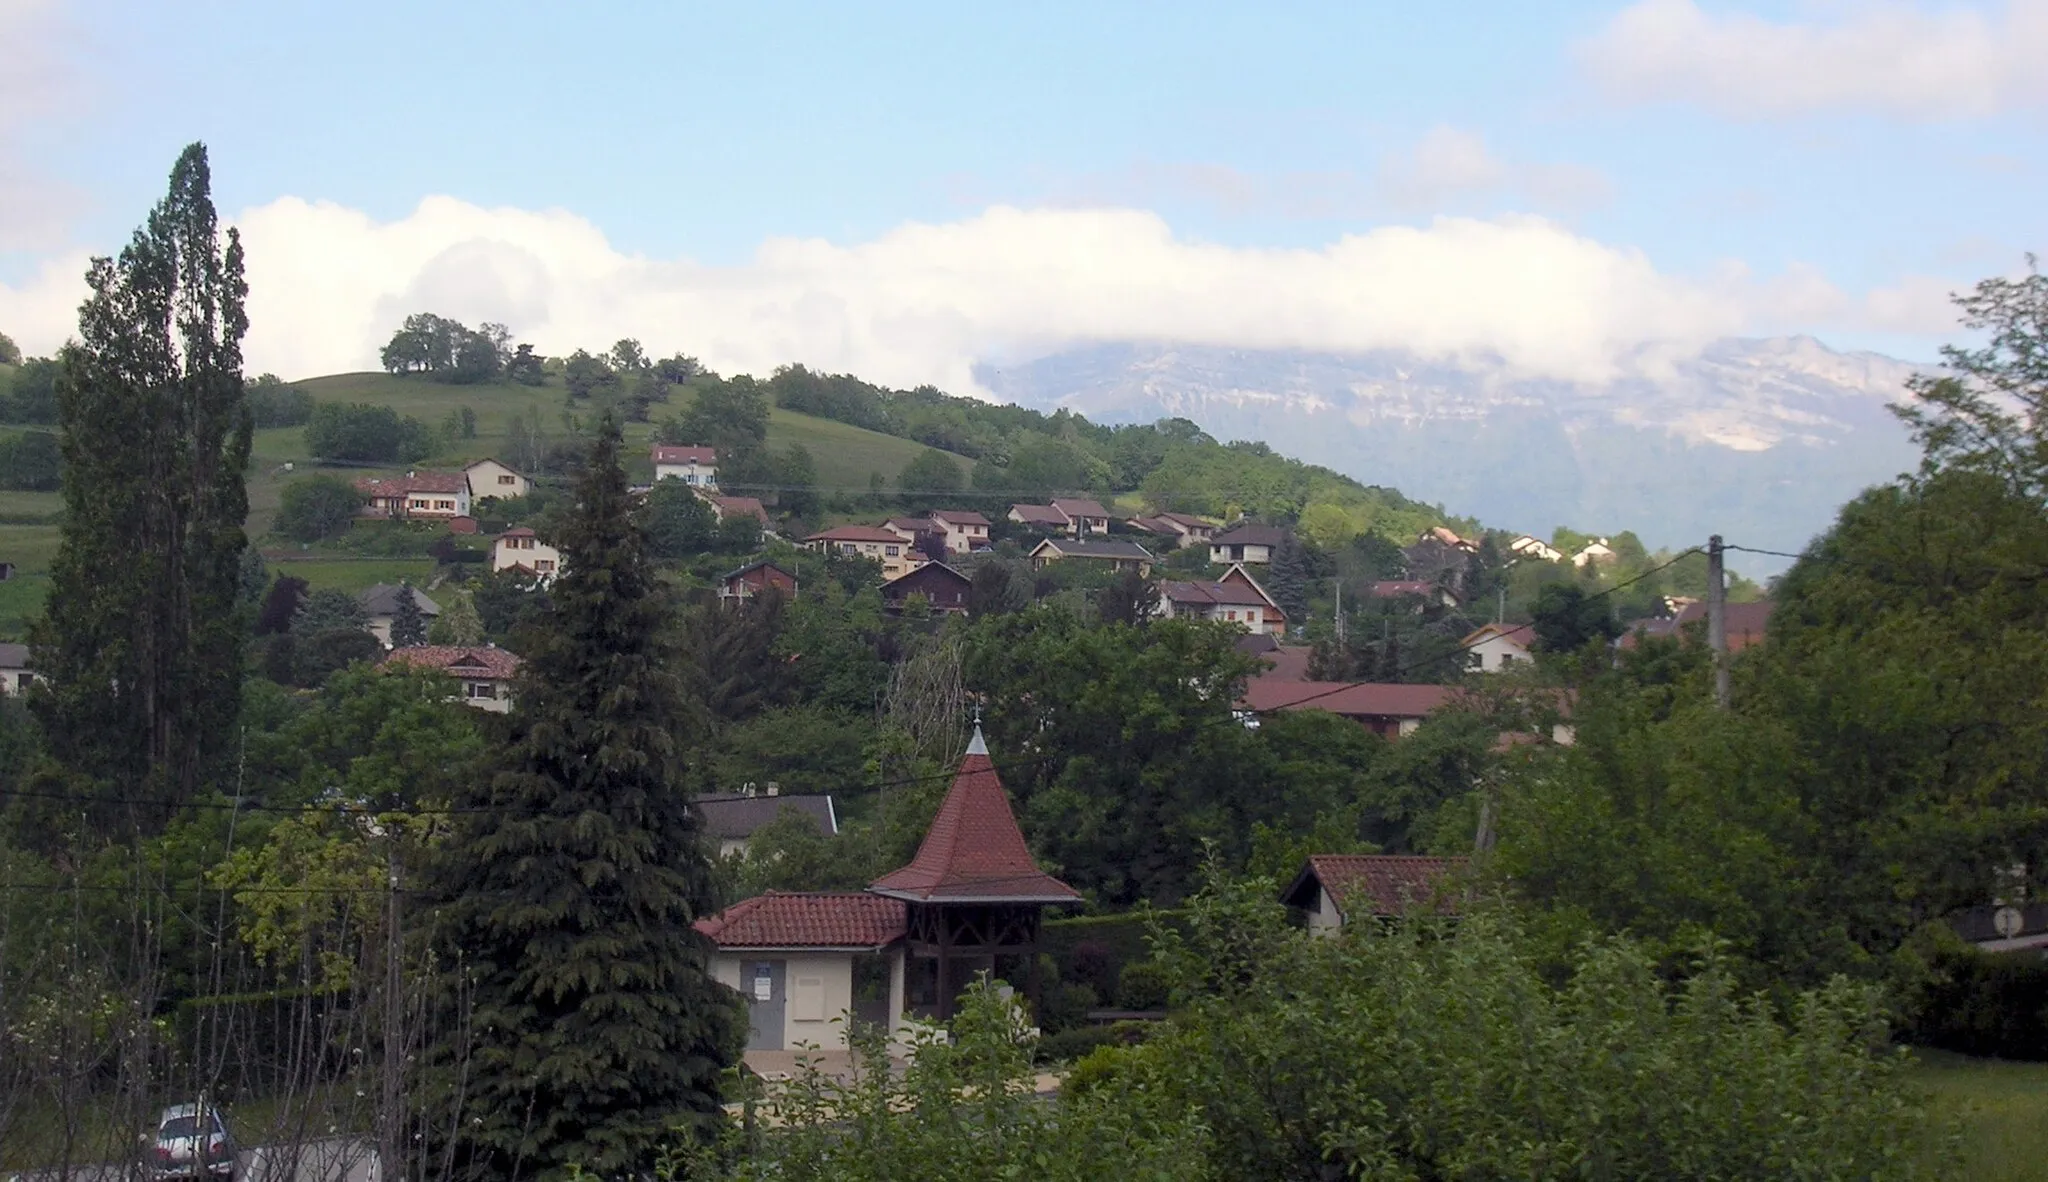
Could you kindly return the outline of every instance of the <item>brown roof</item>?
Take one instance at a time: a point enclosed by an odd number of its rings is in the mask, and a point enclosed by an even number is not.
[[[386,664],[396,663],[441,670],[457,677],[481,680],[509,680],[516,674],[521,659],[516,655],[493,646],[447,646],[427,645],[393,649],[384,659]]]
[[[537,537],[536,532],[531,528],[522,526],[507,530],[500,537],[505,538]]]
[[[732,517],[743,516],[752,516],[764,526],[770,524],[770,518],[763,503],[757,497],[745,496],[718,496],[711,498],[711,502],[721,520]]]
[[[748,838],[753,832],[778,818],[785,809],[793,810],[813,821],[821,832],[832,836],[839,831],[831,796],[815,794],[769,795],[747,795],[734,793],[698,794],[692,802],[704,820],[704,832],[709,836],[722,839]]]
[[[843,525],[807,536],[805,542],[825,541],[830,542],[864,542],[908,544],[899,534],[882,527],[858,525]]]
[[[861,892],[771,893],[738,902],[718,915],[696,921],[694,927],[721,948],[822,948],[879,949],[903,937],[906,928],[905,905],[899,900]]]
[[[1210,545],[1260,545],[1278,547],[1287,535],[1287,531],[1279,527],[1253,524],[1240,524],[1210,539]]]
[[[1056,538],[1043,542],[1033,550],[1034,556],[1039,550],[1050,548],[1067,557],[1121,560],[1153,561],[1154,556],[1137,543],[1114,540],[1071,540]]]
[[[1030,853],[978,728],[946,796],[911,863],[871,883],[869,890],[918,901],[1072,902],[1081,898],[1076,890],[1041,870]]]
[[[1110,515],[1108,510],[1098,502],[1092,499],[1078,498],[1055,498],[1051,503],[1051,507],[1060,511],[1070,518],[1094,518],[1107,519]]]
[[[1466,857],[1435,857],[1408,855],[1323,855],[1312,855],[1299,876],[1283,894],[1283,901],[1296,905],[1306,905],[1311,882],[1329,892],[1339,912],[1347,918],[1400,915],[1420,905],[1442,914],[1456,914],[1456,900],[1443,895],[1438,890],[1446,877],[1464,870],[1470,862]]]
[[[1306,645],[1282,645],[1268,633],[1253,633],[1238,640],[1235,645],[1238,651],[1254,656],[1267,663],[1270,671],[1257,675],[1260,680],[1279,682],[1303,682],[1307,677],[1307,667],[1314,649]]]
[[[1021,504],[1012,504],[1011,515],[1023,524],[1046,524],[1063,526],[1069,523],[1067,516],[1052,506]]]
[[[1179,537],[1182,532],[1161,517],[1138,516],[1128,519],[1128,525],[1162,536]]]
[[[717,459],[716,449],[706,445],[654,445],[651,450],[652,463],[716,465]]]
[[[1222,605],[1271,606],[1271,601],[1252,588],[1237,583],[1168,581],[1160,583],[1160,595],[1173,603],[1197,606]]]
[[[991,524],[984,516],[975,511],[951,510],[935,510],[928,515],[932,519],[965,526],[978,525],[986,526]]]
[[[467,476],[462,473],[414,472],[402,477],[366,477],[356,481],[356,489],[366,495],[384,497],[405,495],[414,493],[431,494],[451,494],[467,492],[469,488]]]
[[[1754,602],[1725,604],[1724,622],[1729,652],[1738,652],[1764,640],[1774,605],[1769,599]],[[1694,625],[1704,629],[1707,616],[1705,603],[1687,603],[1674,618],[1644,621],[1632,626],[1620,641],[1622,647],[1634,647],[1639,635],[1674,635],[1687,626]]]
[[[1298,709],[1318,709],[1349,717],[1400,718],[1422,718],[1447,703],[1457,692],[1449,686],[1421,684],[1285,681],[1273,678],[1253,678],[1247,683],[1242,703],[1245,708],[1257,712]]]
[[[1433,597],[1440,590],[1435,583],[1417,580],[1397,580],[1372,582],[1368,588],[1368,594],[1376,598],[1395,598],[1403,596]]]
[[[17,669],[27,669],[30,648],[25,644],[15,643],[0,643],[0,668]]]
[[[1173,512],[1163,512],[1156,515],[1162,521],[1182,526],[1188,529],[1213,529],[1217,527],[1212,523],[1197,516]]]
[[[401,586],[378,583],[371,586],[359,594],[358,600],[367,615],[374,616],[394,616],[397,611]],[[428,616],[438,616],[441,610],[437,604],[416,587],[411,587],[410,591],[422,614]]]

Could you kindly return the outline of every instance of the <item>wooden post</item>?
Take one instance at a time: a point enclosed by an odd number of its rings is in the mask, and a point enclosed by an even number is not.
[[[1724,710],[1729,709],[1731,702],[1731,689],[1725,615],[1725,586],[1723,544],[1720,534],[1709,538],[1707,590],[1708,643],[1714,664],[1716,706]]]
[[[940,1022],[949,1022],[953,1014],[953,991],[950,978],[951,940],[950,919],[941,908],[934,906],[934,912],[939,928],[939,939],[937,963],[937,1015]]]

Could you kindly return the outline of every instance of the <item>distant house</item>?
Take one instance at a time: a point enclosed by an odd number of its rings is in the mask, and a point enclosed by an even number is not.
[[[1773,609],[1772,600],[1725,604],[1724,624],[1728,649],[1733,653],[1763,642]],[[1695,632],[1704,643],[1707,612],[1704,602],[1686,601],[1674,617],[1637,622],[1620,638],[1619,647],[1634,648],[1643,636],[1678,636]]]
[[[1170,541],[1175,548],[1198,544],[1207,545],[1214,536],[1218,526],[1203,519],[1191,515],[1167,512],[1154,515],[1132,518],[1128,524]]]
[[[1571,557],[1571,562],[1576,567],[1582,568],[1589,565],[1610,562],[1617,557],[1616,552],[1610,547],[1606,538],[1599,538],[1587,544]]]
[[[1497,672],[1517,662],[1527,662],[1536,640],[1532,625],[1508,625],[1489,623],[1467,635],[1460,642],[1470,668],[1484,672]]]
[[[1423,532],[1420,540],[1432,541],[1469,554],[1478,551],[1478,543],[1462,537],[1446,526],[1437,526]]]
[[[973,511],[942,509],[928,513],[928,518],[944,535],[947,551],[954,554],[963,554],[988,549],[990,545],[989,534],[991,523],[982,515]]]
[[[715,448],[699,445],[654,445],[651,450],[655,482],[665,479],[677,479],[692,487],[715,487],[717,483],[717,454]]]
[[[968,610],[972,579],[946,563],[928,562],[883,584],[880,592],[888,609],[900,611],[912,596],[921,596],[936,611],[963,614]]]
[[[917,517],[891,517],[882,523],[881,528],[895,533],[905,542],[914,545],[925,535],[938,532],[929,518]]]
[[[1287,535],[1287,531],[1279,527],[1241,523],[1212,537],[1209,543],[1211,564],[1241,563],[1270,564],[1275,552]]]
[[[504,713],[511,709],[513,684],[521,660],[516,655],[491,645],[475,646],[426,645],[392,650],[384,659],[385,666],[398,665],[439,670],[459,682],[459,698],[466,704],[489,712]]]
[[[29,646],[18,643],[0,643],[0,696],[10,696],[26,692],[36,675],[29,671]]]
[[[469,464],[463,471],[469,486],[472,499],[525,497],[530,491],[531,483],[527,477],[494,458],[485,458]]]
[[[1029,557],[1035,566],[1042,567],[1053,561],[1072,559],[1113,563],[1117,570],[1135,569],[1142,575],[1149,575],[1154,556],[1138,544],[1120,540],[1074,540],[1051,538],[1042,542],[1030,552]]]
[[[769,561],[763,560],[746,565],[724,576],[721,581],[718,594],[721,602],[729,604],[741,602],[767,594],[778,594],[792,601],[796,599],[799,585],[796,575]]]
[[[1165,581],[1160,584],[1159,614],[1169,618],[1192,618],[1236,623],[1250,632],[1284,636],[1287,624],[1285,613],[1266,591],[1239,565],[1233,565],[1220,580],[1212,581]]]
[[[1013,522],[1048,532],[1064,532],[1074,539],[1107,533],[1110,518],[1108,510],[1094,500],[1078,498],[1056,498],[1048,505],[1015,504],[1010,508],[1009,519]]]
[[[699,795],[691,799],[702,820],[704,836],[717,842],[720,857],[744,854],[754,833],[788,811],[811,820],[818,831],[826,836],[835,836],[840,832],[831,795],[813,794],[781,795],[774,784],[761,792],[716,793]]]
[[[399,519],[447,519],[472,516],[469,478],[465,474],[413,471],[402,477],[368,477],[356,481],[355,486],[366,500],[359,512],[360,516]]]
[[[707,494],[700,491],[700,495],[712,508],[721,522],[736,517],[748,517],[754,519],[764,530],[772,527],[772,520],[762,501],[756,497],[746,496],[731,496]]]
[[[1451,700],[1457,691],[1441,685],[1347,682],[1287,681],[1256,677],[1247,682],[1240,708],[1255,713],[1303,709],[1324,711],[1352,719],[1376,733],[1391,738],[1407,735],[1416,729],[1428,715]]]
[[[874,559],[881,563],[884,579],[894,579],[925,561],[901,533],[882,527],[854,525],[844,525],[813,534],[804,539],[802,546],[816,552]]]
[[[1397,580],[1393,581],[1378,581],[1368,585],[1367,593],[1371,598],[1392,600],[1411,599],[1416,600],[1416,611],[1431,604],[1447,608],[1456,608],[1460,602],[1457,596],[1445,586],[1423,580]]]
[[[1253,633],[1239,639],[1233,646],[1238,652],[1257,658],[1264,666],[1264,670],[1255,675],[1258,679],[1279,682],[1299,682],[1307,680],[1309,662],[1314,649],[1307,645],[1283,645],[1275,635],[1267,633]]]
[[[368,618],[370,630],[387,649],[392,644],[390,631],[402,590],[409,590],[424,617],[429,623],[441,613],[438,605],[416,588],[405,588],[380,583],[372,586],[360,594],[358,599]]]
[[[527,527],[516,527],[499,536],[493,543],[491,565],[494,572],[520,568],[544,582],[551,581],[560,570],[561,556],[557,548],[539,540],[535,531]]]
[[[1558,562],[1564,558],[1563,553],[1547,543],[1531,535],[1524,534],[1511,541],[1508,546],[1510,553],[1520,557],[1549,562]]]
[[[1311,855],[1294,881],[1280,894],[1281,903],[1305,912],[1310,933],[1334,936],[1348,922],[1395,918],[1417,912],[1448,916],[1457,915],[1460,902],[1457,880],[1469,867],[1468,858],[1391,855]]]

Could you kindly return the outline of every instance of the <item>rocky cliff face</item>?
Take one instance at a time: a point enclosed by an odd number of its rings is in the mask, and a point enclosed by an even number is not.
[[[1913,467],[1917,452],[1886,406],[1901,397],[1914,365],[1872,353],[1836,353],[1812,338],[1721,341],[1688,358],[1638,357],[1638,375],[1598,384],[1522,379],[1483,363],[1426,362],[1392,353],[1342,355],[1164,345],[1098,345],[1015,365],[985,366],[977,376],[1000,398],[1043,409],[1065,407],[1109,423],[1187,417],[1221,440],[1258,439],[1281,451],[1498,526],[1545,535],[1558,524],[1609,532],[1632,528],[1651,546],[1693,544],[1718,531],[1731,541],[1774,549],[1796,549],[1829,524],[1837,507],[1862,489]],[[1780,566],[1754,561],[1740,568],[1769,574]]]

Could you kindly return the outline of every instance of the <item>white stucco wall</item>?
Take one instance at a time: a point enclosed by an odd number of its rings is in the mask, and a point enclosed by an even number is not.
[[[794,1050],[803,1042],[825,1049],[845,1049],[847,1018],[853,1008],[853,966],[856,952],[783,952],[763,950],[721,950],[712,960],[712,975],[716,980],[743,993],[741,975],[742,962],[779,960],[785,963],[783,1049]],[[904,987],[903,952],[900,946],[890,953],[890,1010],[892,1027],[902,1025]]]
[[[1324,936],[1333,935],[1341,929],[1342,919],[1328,891],[1318,886],[1318,908],[1307,915],[1307,928],[1312,935]]]
[[[1477,659],[1476,669],[1486,672],[1498,672],[1504,665],[1530,659],[1527,647],[1494,633],[1466,650],[1470,656]]]

